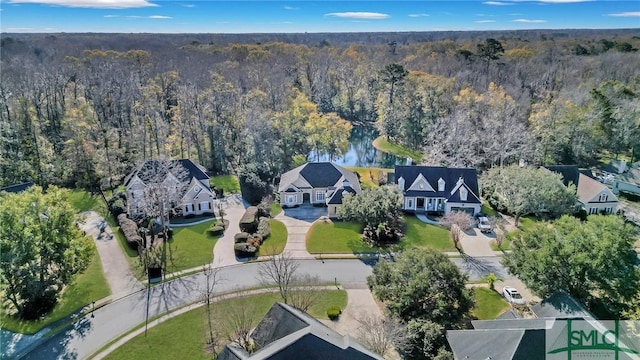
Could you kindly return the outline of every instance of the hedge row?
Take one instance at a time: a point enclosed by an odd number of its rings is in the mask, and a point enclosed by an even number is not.
[[[258,224],[258,208],[255,206],[249,206],[246,210],[239,222],[239,227],[242,232],[253,233],[257,230]]]
[[[143,242],[142,237],[138,233],[138,227],[136,223],[132,220],[128,218],[126,214],[119,214],[117,218],[120,229],[124,235],[128,245],[132,248],[137,250]]]

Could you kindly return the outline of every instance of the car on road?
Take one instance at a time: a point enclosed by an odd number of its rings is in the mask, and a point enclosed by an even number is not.
[[[523,305],[525,304],[525,300],[516,288],[509,286],[504,286],[503,289],[502,293],[505,299],[510,303],[517,305]]]
[[[489,233],[492,231],[492,227],[491,223],[487,217],[481,216],[482,217],[478,217],[478,227],[482,233]]]

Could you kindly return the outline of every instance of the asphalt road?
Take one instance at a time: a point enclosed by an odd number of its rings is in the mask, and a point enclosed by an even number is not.
[[[154,286],[148,293],[146,289],[127,296],[96,310],[92,316],[87,316],[76,322],[72,328],[53,336],[27,355],[25,359],[84,359],[89,356],[120,335],[145,322],[147,293],[150,300],[149,314],[150,318],[181,306],[202,299],[205,282],[205,275],[199,273]],[[371,274],[374,261],[366,262],[354,260],[300,260],[299,273],[318,275],[321,281],[329,282],[336,281],[344,286],[365,284],[367,276]],[[220,268],[218,275],[219,281],[215,287],[215,292],[225,292],[260,286],[258,277],[259,263],[250,263]],[[469,275],[470,280],[478,280],[492,272],[499,278],[508,279],[512,278],[500,263],[500,258],[455,258],[451,259],[461,270]]]
[[[145,321],[147,290],[145,289],[116,301],[96,310],[93,317],[87,316],[77,322],[73,328],[53,336],[30,353],[24,358],[31,359],[84,359],[89,356],[120,335]],[[150,293],[150,300],[149,318],[183,305],[196,301],[202,297],[205,281],[204,275],[199,273],[152,287]],[[305,260],[300,262],[299,272],[318,275],[321,281],[337,281],[344,285],[365,283],[372,270],[371,266],[356,260]],[[259,286],[258,274],[259,264],[251,263],[221,268],[218,277],[222,279],[216,287],[216,292],[225,292]]]

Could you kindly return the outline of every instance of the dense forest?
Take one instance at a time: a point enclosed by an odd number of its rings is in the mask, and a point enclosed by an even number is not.
[[[193,158],[214,173],[253,174],[257,181],[274,182],[279,174],[304,160],[313,149],[333,157],[342,154],[350,124],[371,124],[390,141],[424,152],[424,163],[476,167],[482,169],[524,161],[533,164],[576,164],[587,167],[599,161],[603,155],[636,159],[640,153],[640,30],[609,30],[400,33],[194,35],[120,34],[2,34],[0,58],[0,187],[25,181],[91,188],[117,186],[135,164],[149,157]]]

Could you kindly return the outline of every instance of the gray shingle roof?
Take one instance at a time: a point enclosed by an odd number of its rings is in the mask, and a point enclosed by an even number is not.
[[[553,294],[539,303],[531,307],[531,310],[537,318],[561,318],[565,319],[570,318],[581,318],[586,319],[594,317],[581,303],[564,291],[558,291]]]
[[[395,166],[395,177],[396,183],[401,176],[404,180],[404,189],[402,189],[404,196],[414,196],[437,197],[445,198],[452,202],[473,203],[481,203],[478,197],[479,193],[477,175],[476,170],[471,168],[452,168],[432,166]],[[435,191],[424,191],[408,190],[416,179],[421,173]],[[458,196],[458,192],[451,194],[451,191],[456,187],[457,183],[461,177],[464,181],[465,186],[470,191],[466,201],[461,201]],[[438,182],[441,177],[445,182],[445,186],[444,191],[438,191]]]
[[[258,359],[296,359],[303,358],[307,360],[350,359],[383,359],[381,357],[368,350],[348,336],[342,336],[309,315],[285,304],[275,303],[255,329],[252,336],[256,344],[256,352],[249,354],[232,346],[227,345],[220,354],[223,360]]]
[[[125,178],[124,185],[128,186],[130,181],[136,176],[144,182],[149,181],[152,177],[156,177],[162,179],[166,176],[165,172],[166,166],[160,166],[160,160],[151,159],[144,162],[141,166],[137,168]],[[204,168],[189,159],[181,159],[179,160],[172,160],[172,166],[179,164],[183,169],[184,167],[186,173],[183,181],[188,182],[195,177],[198,180],[208,182],[209,177]],[[177,165],[176,168],[180,168]]]
[[[292,183],[296,183],[299,179],[303,183],[307,183],[314,188],[327,188],[333,186],[340,187],[339,181],[343,176],[358,193],[360,189],[359,181],[356,174],[352,171],[346,169],[332,162],[312,162],[299,166],[281,175],[278,192],[286,191]]]

